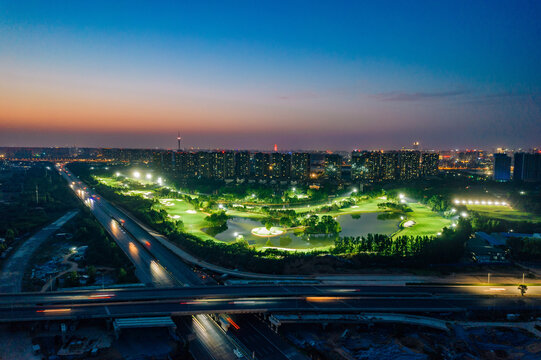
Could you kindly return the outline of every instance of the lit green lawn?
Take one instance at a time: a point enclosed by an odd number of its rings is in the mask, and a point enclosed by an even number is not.
[[[526,212],[522,212],[514,209],[509,206],[497,206],[475,205],[468,205],[467,208],[480,214],[480,215],[496,219],[506,220],[507,221],[526,221],[541,222],[541,217]]]
[[[123,183],[116,178],[110,177],[103,177],[93,176],[97,181],[107,186],[115,188],[122,187],[123,187]]]
[[[452,220],[445,218],[434,212],[424,205],[417,203],[408,203],[407,205],[414,211],[407,214],[407,220],[414,220],[416,224],[411,227],[402,229],[394,235],[397,236],[406,235],[411,236],[427,236],[434,235],[441,231],[444,227],[448,227],[452,224]]]
[[[160,199],[160,202],[163,207],[173,219],[177,218],[183,222],[185,230],[186,231],[195,235],[203,239],[208,239],[217,240],[201,230],[209,225],[205,220],[205,218],[208,214],[204,213],[198,209],[196,209],[189,203],[183,199]]]
[[[364,213],[381,212],[382,210],[377,207],[378,204],[387,201],[382,199],[369,199],[365,200],[361,200],[355,205],[351,207],[340,209],[336,211],[332,211],[324,214],[328,215],[335,216],[350,214]],[[287,208],[294,210],[298,213],[304,213],[309,212],[314,210],[317,211],[322,207],[332,205],[333,203],[337,203],[350,197],[341,197],[331,200],[333,201],[328,202],[323,205],[320,204],[316,205],[306,205],[295,207]]]
[[[374,198],[375,199],[362,200],[355,205],[347,208],[340,209],[337,211],[330,212],[327,214],[334,216],[350,214],[368,213],[379,212],[383,211],[377,205],[383,202],[386,202],[386,200]]]

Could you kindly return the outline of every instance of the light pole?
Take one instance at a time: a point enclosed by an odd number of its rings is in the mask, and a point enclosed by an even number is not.
[[[492,274],[488,273],[487,278],[487,284],[491,283],[490,282],[490,275]]]

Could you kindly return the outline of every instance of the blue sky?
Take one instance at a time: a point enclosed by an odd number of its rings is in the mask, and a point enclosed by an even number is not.
[[[0,1],[0,79],[0,141],[10,145],[173,146],[177,128],[183,132],[186,146],[239,148],[270,147],[277,142],[281,148],[399,148],[417,139],[428,147],[538,146],[541,129],[541,48],[540,1],[353,1],[231,2],[53,1]]]

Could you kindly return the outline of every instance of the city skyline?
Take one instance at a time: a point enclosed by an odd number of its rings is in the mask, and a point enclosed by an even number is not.
[[[538,147],[541,130],[541,69],[541,49],[537,46],[541,28],[537,19],[541,5],[537,2],[474,4],[463,2],[429,2],[377,4],[297,2],[287,7],[272,3],[244,3],[234,10],[225,4],[165,4],[150,7],[142,3],[43,4],[39,2],[30,7],[20,3],[0,2],[2,17],[0,24],[0,143],[5,146],[48,146],[176,148],[176,129],[181,129],[184,147],[247,149],[270,148],[276,143],[281,149],[397,149],[418,140],[426,148],[453,148]]]

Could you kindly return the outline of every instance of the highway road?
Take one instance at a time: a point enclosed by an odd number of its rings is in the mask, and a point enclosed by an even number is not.
[[[443,296],[421,297],[397,297],[329,296],[247,297],[243,296],[192,300],[154,300],[74,304],[70,301],[53,305],[15,304],[3,304],[0,308],[0,322],[15,322],[54,319],[72,319],[105,318],[172,315],[183,316],[210,313],[246,313],[281,312],[348,313],[371,312],[431,313],[471,311],[494,311],[509,312],[525,310],[541,311],[541,303],[538,297],[492,296],[481,296],[447,297]]]
[[[536,298],[541,300],[541,286],[530,286],[525,297],[521,297],[519,291],[513,286],[371,286],[333,285],[236,285],[234,286],[207,286],[164,288],[131,288],[84,290],[76,290],[57,292],[0,294],[0,307],[7,305],[40,304],[70,304],[85,303],[163,300],[193,300],[223,298],[261,297],[328,296],[348,297],[352,296],[370,298],[438,298],[455,299],[469,297],[483,297]]]
[[[208,358],[208,353],[215,360],[239,360],[234,351],[239,348],[209,316],[200,314],[182,320],[180,331],[189,334],[194,334],[197,340],[190,343],[190,350],[194,356],[203,359]]]
[[[126,254],[135,266],[136,270],[136,275],[141,282],[149,286],[164,287],[177,286],[183,284],[177,280],[150,252],[145,249],[144,242],[129,232],[127,227],[123,224],[124,216],[109,211],[108,204],[106,200],[95,194],[75,177],[65,172],[60,173],[68,182],[75,193],[89,208],[95,217],[111,236],[119,246]]]

